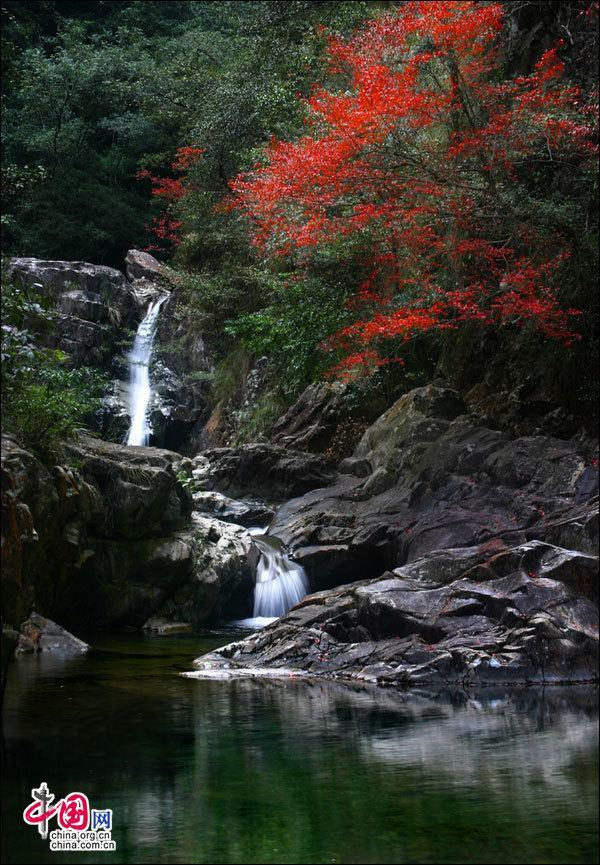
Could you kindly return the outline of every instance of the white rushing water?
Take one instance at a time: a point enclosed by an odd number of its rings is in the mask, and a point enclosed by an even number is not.
[[[253,617],[236,622],[235,624],[242,627],[258,628],[263,627],[286,613],[309,593],[310,585],[304,568],[290,559],[277,539],[266,535],[255,536],[255,542],[261,554],[257,566],[254,599]]]
[[[127,438],[127,445],[148,446],[151,430],[148,419],[148,409],[151,393],[149,369],[156,329],[157,321],[161,305],[166,299],[166,295],[150,303],[147,311],[139,326],[133,346],[129,354],[130,379],[129,392],[129,410],[131,423]]]

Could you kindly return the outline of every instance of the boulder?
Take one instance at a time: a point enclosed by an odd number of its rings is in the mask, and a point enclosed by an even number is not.
[[[468,687],[473,685],[589,682],[597,680],[598,645],[597,598],[598,558],[583,556],[538,541],[499,551],[486,545],[477,548],[446,550],[373,579],[310,595],[286,615],[257,634],[202,657],[195,662],[199,675],[225,671],[230,675],[244,675],[246,671],[277,670],[311,676],[348,679],[406,687]]]
[[[250,535],[244,528],[215,518],[193,514],[191,526],[187,534],[191,547],[191,566],[188,577],[157,609],[155,614],[168,620],[181,619],[191,622],[194,627],[199,627],[207,621],[219,617],[222,610],[234,591],[243,594],[253,590],[255,570],[259,555]]]
[[[90,646],[51,620],[32,612],[28,619],[21,625],[20,634],[16,650],[16,654],[39,652],[56,651],[71,653],[79,653],[88,651]]]
[[[250,500],[236,500],[214,491],[205,491],[203,492],[196,492],[192,495],[195,509],[202,513],[208,513],[216,516],[223,521],[230,522],[247,527],[265,527],[272,519],[275,511],[263,503]]]
[[[340,420],[348,414],[344,400],[348,387],[342,383],[316,383],[308,386],[296,401],[274,425],[271,437],[273,442],[299,450],[322,452],[330,445]]]
[[[432,550],[475,546],[498,537],[513,544],[538,537],[559,540],[559,524],[562,518],[562,538],[578,531],[586,552],[597,533],[597,522],[585,501],[593,503],[595,462],[591,443],[559,440],[547,436],[511,437],[508,433],[486,428],[471,417],[458,393],[439,384],[416,389],[405,395],[367,430],[350,458],[343,460],[336,481],[290,501],[278,509],[269,531],[283,539],[295,558],[306,567],[314,588],[325,588],[380,574],[383,570],[421,559]],[[555,515],[553,535],[548,516]]]
[[[127,253],[125,260],[126,269],[126,273],[129,280],[134,281],[142,278],[152,282],[160,281],[164,271],[163,265],[155,258],[147,252],[135,249],[131,249]]]
[[[323,457],[303,452],[291,451],[284,447],[265,443],[243,445],[236,448],[221,448],[206,450],[193,461],[193,474],[200,487],[205,490],[216,490],[236,497],[253,496],[270,501],[280,501],[332,482],[336,475],[331,464]]]
[[[138,448],[103,441],[87,436],[83,436],[66,446],[67,453],[76,461],[80,474],[101,493],[104,503],[104,519],[96,527],[97,534],[133,539],[152,537],[163,537],[185,524],[193,507],[189,491],[178,481],[178,473],[190,471],[190,463],[177,453],[157,448]]]

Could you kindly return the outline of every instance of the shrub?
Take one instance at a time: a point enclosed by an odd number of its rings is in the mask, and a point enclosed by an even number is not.
[[[45,306],[45,301],[31,289],[7,285],[2,288],[2,430],[14,434],[22,445],[47,459],[54,454],[61,440],[69,437],[85,426],[86,419],[98,408],[107,383],[105,377],[94,370],[84,367],[73,369],[68,366],[68,356],[60,350],[46,347],[42,344],[43,336],[51,331],[56,315]]]

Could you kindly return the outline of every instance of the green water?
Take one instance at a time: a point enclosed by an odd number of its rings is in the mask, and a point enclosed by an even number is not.
[[[388,691],[298,682],[203,682],[178,676],[197,655],[230,640],[230,635],[198,637],[106,638],[87,656],[65,659],[53,654],[16,660],[8,684],[4,717],[3,854],[4,862],[251,863],[588,863],[597,862],[597,695],[589,689],[489,692],[475,699],[412,697]],[[58,797],[77,789],[89,795],[92,807],[112,808],[116,853],[52,853],[35,828],[24,825],[21,816],[32,789],[43,780]]]

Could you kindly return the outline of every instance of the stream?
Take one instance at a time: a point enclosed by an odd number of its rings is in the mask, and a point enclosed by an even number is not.
[[[241,632],[222,630],[191,636],[152,637],[135,634],[94,637],[89,655],[69,657],[51,653],[18,657],[10,672],[4,716],[3,862],[68,862],[409,863],[587,863],[596,861],[597,772],[597,692],[591,688],[489,690],[474,697],[434,697],[324,682],[197,681],[180,676],[197,656],[228,642]],[[33,784],[45,781],[57,795],[83,789],[97,807],[112,808],[116,853],[58,855],[20,818]]]

